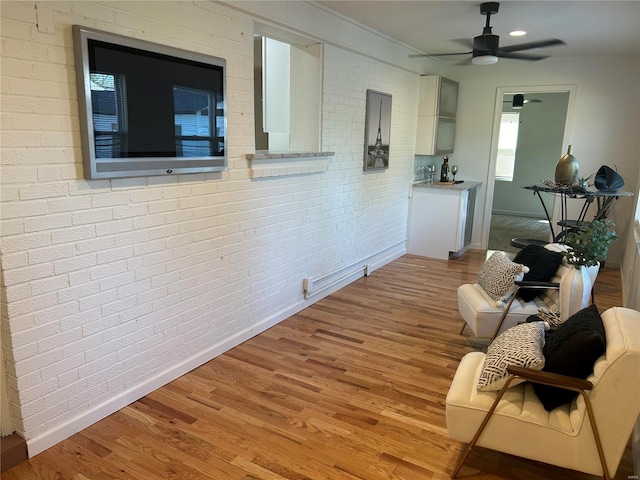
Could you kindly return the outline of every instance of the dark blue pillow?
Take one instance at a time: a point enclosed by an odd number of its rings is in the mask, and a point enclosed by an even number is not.
[[[547,282],[552,279],[562,261],[563,255],[559,252],[551,251],[540,245],[533,244],[529,244],[519,251],[516,255],[513,261],[527,266],[530,270],[524,276],[523,281],[528,281]],[[518,292],[518,297],[525,301],[532,301],[542,290],[521,288]]]

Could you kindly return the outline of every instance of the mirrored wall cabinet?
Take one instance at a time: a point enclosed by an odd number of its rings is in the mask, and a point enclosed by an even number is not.
[[[454,149],[458,92],[459,84],[442,76],[420,76],[420,83],[415,155],[437,155],[453,153]]]

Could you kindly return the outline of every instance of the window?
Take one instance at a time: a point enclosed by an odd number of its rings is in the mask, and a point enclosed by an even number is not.
[[[501,120],[498,143],[498,150],[495,175],[496,180],[505,181],[512,181],[514,172],[519,125],[519,112],[506,112],[501,114]]]
[[[174,113],[176,148],[176,155],[184,157],[193,157],[210,155],[214,151],[218,151],[224,148],[224,118],[222,114],[223,108],[221,99],[216,100],[212,91],[191,88],[178,86],[174,86]]]
[[[175,152],[177,157],[194,157],[207,156],[224,149],[224,121],[222,99],[214,100],[214,91],[202,90],[174,85],[173,93],[175,132]],[[129,131],[126,84],[124,75],[116,74],[90,73],[96,158],[116,158],[129,151],[128,143]]]
[[[120,157],[122,151],[127,152],[128,127],[125,77],[121,75],[98,73],[91,73],[90,77],[92,106],[94,114],[93,116],[96,158],[113,158]]]
[[[254,78],[255,134],[256,150],[317,152],[320,147],[320,129],[322,86],[322,44],[298,36],[292,37],[285,33],[257,24],[254,40]]]

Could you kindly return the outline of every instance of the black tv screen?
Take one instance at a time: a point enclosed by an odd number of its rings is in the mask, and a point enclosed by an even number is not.
[[[80,111],[85,178],[110,178],[220,171],[226,169],[225,60],[218,58],[74,25],[73,30]]]

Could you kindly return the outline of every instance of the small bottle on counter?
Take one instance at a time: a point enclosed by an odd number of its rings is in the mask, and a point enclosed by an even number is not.
[[[444,156],[443,159],[443,163],[441,167],[440,178],[440,182],[448,182],[449,180],[449,171],[448,156]]]

